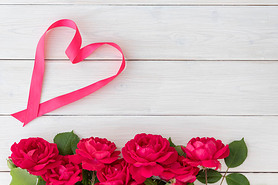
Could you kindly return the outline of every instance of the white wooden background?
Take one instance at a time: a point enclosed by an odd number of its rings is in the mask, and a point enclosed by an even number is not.
[[[0,0],[0,7],[0,139],[0,174],[1,184],[8,185],[10,178],[5,159],[9,156],[12,143],[31,136],[39,136],[51,141],[56,133],[73,130],[82,137],[97,136],[110,138],[120,147],[137,133],[144,132],[160,134],[166,137],[171,136],[176,143],[185,144],[191,137],[202,136],[213,136],[227,143],[244,136],[249,148],[249,157],[243,165],[230,171],[243,173],[250,179],[251,185],[272,185],[277,183],[278,175],[278,49],[278,0],[142,0],[82,0],[77,2],[73,0]],[[22,129],[20,122],[8,115],[26,107],[35,49],[38,40],[47,27],[53,22],[62,18],[68,18],[76,21],[83,37],[84,45],[92,42],[111,41],[118,43],[122,48],[128,61],[127,70],[113,82],[97,92],[79,101],[50,113],[35,120]],[[42,101],[84,86],[115,72],[119,64],[119,54],[107,46],[92,55],[83,63],[72,65],[67,61],[64,51],[72,37],[74,32],[68,29],[60,28],[49,34],[47,45],[47,61]]]

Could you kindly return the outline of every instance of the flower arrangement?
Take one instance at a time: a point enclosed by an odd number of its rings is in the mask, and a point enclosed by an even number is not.
[[[19,142],[12,145],[11,150],[12,153],[8,160],[8,166],[10,166],[12,179],[11,185],[118,185],[193,185],[196,180],[204,184],[220,182],[220,185],[222,185],[225,178],[228,185],[250,185],[249,181],[244,175],[237,173],[227,173],[229,168],[233,168],[242,164],[247,156],[247,147],[243,139],[238,141],[233,142],[228,145],[224,145],[222,141],[214,138],[192,138],[185,146],[181,145],[176,145],[172,142],[171,138],[167,139],[160,135],[144,134],[137,134],[134,138],[127,142],[120,152],[114,143],[104,138],[93,137],[80,140],[78,136],[72,131],[58,134],[54,139],[54,143],[50,143],[42,138],[33,138],[23,139]],[[221,163],[219,163],[223,158],[228,170],[224,173],[220,173]]]

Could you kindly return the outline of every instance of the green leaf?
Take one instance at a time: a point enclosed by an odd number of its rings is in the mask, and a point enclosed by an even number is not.
[[[222,175],[217,171],[212,169],[208,169],[207,172],[207,182],[210,183],[215,183],[219,181],[222,177]],[[206,183],[205,176],[205,170],[202,170],[198,173],[197,178],[200,182],[201,182],[205,184]]]
[[[157,185],[166,185],[166,182],[162,180],[158,180]]]
[[[177,145],[179,146],[175,146],[175,148],[179,155],[182,156],[186,157],[186,155],[183,151],[181,147],[181,145]]]
[[[250,183],[248,179],[243,175],[238,173],[234,173],[232,174],[228,174],[230,175],[226,176],[226,181],[228,185],[250,185]]]
[[[72,131],[73,132],[67,132],[61,133],[56,135],[54,139],[54,143],[56,143],[60,154],[63,155],[71,155],[75,153],[75,149],[77,148],[77,144],[79,141],[80,140],[78,136]]]
[[[12,181],[11,181],[10,185],[36,185],[37,181],[37,176],[32,175],[27,172],[28,171],[20,168],[14,168],[12,169],[11,169],[10,173],[12,177]]]
[[[189,183],[186,185],[194,185],[194,183]]]
[[[38,179],[38,181],[37,185],[46,185],[46,182],[43,180],[41,176],[39,176]]]
[[[170,136],[168,140],[169,142],[171,147],[176,147],[176,146],[172,141],[171,137]]]
[[[230,153],[229,155],[225,160],[226,165],[230,168],[234,168],[240,165],[244,162],[247,157],[248,151],[246,144],[244,140],[244,138],[240,139],[242,140],[237,141],[233,141],[233,142],[229,144]]]
[[[168,140],[169,142],[171,147],[174,147],[180,156],[182,156],[186,157],[186,155],[181,148],[181,145],[175,145],[172,141],[171,137],[170,136]]]
[[[144,183],[146,185],[157,185],[157,182],[156,181],[151,179],[152,178],[147,178]]]
[[[74,155],[76,153],[77,145],[80,140],[78,136],[77,135],[77,139],[72,140],[71,143],[71,149]]]
[[[7,165],[9,168],[10,169],[17,168],[17,166],[13,163],[14,162],[10,159],[7,160]]]

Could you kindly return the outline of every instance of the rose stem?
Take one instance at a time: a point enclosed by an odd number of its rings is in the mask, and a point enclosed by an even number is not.
[[[93,171],[92,174],[91,185],[94,185],[95,183],[95,179],[96,178],[95,174],[96,176],[95,171]]]
[[[208,181],[207,176],[207,168],[205,168],[205,179],[206,185],[207,185],[208,182],[206,181]]]
[[[86,170],[82,170],[83,179],[82,180],[82,184],[87,185],[88,185],[88,174]]]
[[[223,182],[227,173],[229,169],[229,167],[228,167],[222,178],[220,185],[222,185]]]

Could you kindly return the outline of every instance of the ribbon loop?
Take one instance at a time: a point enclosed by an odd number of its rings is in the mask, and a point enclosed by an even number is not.
[[[121,49],[117,44],[110,42],[93,43],[81,48],[82,40],[80,33],[77,26],[74,21],[67,19],[62,19],[52,24],[42,36],[39,41],[37,46],[34,65],[30,88],[29,92],[29,96],[27,105],[27,109],[18,112],[10,115],[22,122],[24,126],[34,119],[47,113],[78,100],[84,97],[89,95],[94,92],[106,85],[118,76],[124,69],[126,65],[124,55]],[[45,59],[44,52],[45,38],[48,31],[58,27],[66,27],[74,29],[76,31],[74,36],[71,42],[67,48],[65,53],[73,64],[77,63],[82,61],[95,51],[97,49],[103,45],[107,44],[117,49],[121,53],[122,57],[122,61],[121,65],[116,74],[104,79],[98,81],[92,84],[82,88],[74,91],[51,99],[42,103],[40,103],[43,80],[44,73],[45,69]]]

